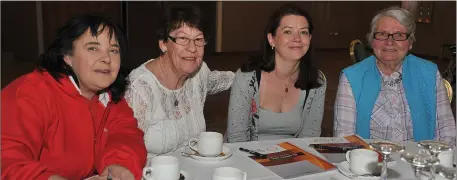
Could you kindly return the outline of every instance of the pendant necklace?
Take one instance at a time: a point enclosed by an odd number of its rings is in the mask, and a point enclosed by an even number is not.
[[[178,107],[179,103],[178,99],[177,98],[177,94],[176,96],[175,91],[172,91],[175,101],[174,102],[174,106],[177,107]],[[175,90],[177,86],[176,84],[175,88]]]
[[[175,86],[175,90],[172,90],[173,97],[174,101],[174,105],[176,108],[179,104],[179,102],[176,95],[175,91],[179,81],[178,81]],[[163,69],[161,61],[160,64],[161,70],[163,75],[166,76]],[[159,57],[160,60],[163,60],[161,59],[163,58]]]
[[[391,80],[385,80],[384,75],[382,78],[382,84],[385,86],[390,86],[392,87],[397,85],[400,84],[401,80],[402,82],[402,73],[398,72],[394,72],[399,74],[398,77]]]
[[[397,73],[399,74],[398,77],[390,80],[386,80],[384,76],[382,76],[381,83],[382,85],[386,86],[390,86],[392,87],[397,85],[401,83],[402,79],[402,73],[401,73],[397,71],[393,71],[395,72],[391,74]],[[376,61],[379,71],[380,71],[379,67],[381,62],[379,62],[378,60]],[[402,62],[403,61],[399,62],[402,63]]]
[[[285,85],[285,91],[284,89],[285,93],[288,93],[288,88],[284,82],[277,76],[275,72],[273,72],[278,80],[282,83],[283,83],[284,87]]]

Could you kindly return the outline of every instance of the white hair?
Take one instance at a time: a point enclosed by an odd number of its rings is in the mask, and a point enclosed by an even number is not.
[[[409,12],[405,9],[398,7],[394,6],[396,7],[392,7],[385,9],[382,10],[372,19],[371,24],[371,29],[370,33],[368,33],[366,37],[368,41],[368,43],[372,43],[374,33],[377,27],[377,24],[379,20],[383,17],[388,17],[392,18],[396,20],[401,24],[406,27],[407,31],[410,35],[409,40],[411,44],[415,42],[415,38],[416,24],[414,19],[410,12]]]

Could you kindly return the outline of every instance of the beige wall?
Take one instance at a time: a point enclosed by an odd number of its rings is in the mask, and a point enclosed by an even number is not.
[[[364,39],[369,30],[371,20],[378,11],[389,6],[401,6],[401,1],[354,1],[350,2],[332,1],[324,2],[326,1],[315,2],[303,1],[301,2],[293,2],[309,12],[313,20],[315,27],[312,40],[314,48],[348,48],[351,40],[356,39]],[[264,31],[269,15],[285,2],[253,2],[227,1],[222,3],[222,17],[221,52],[230,52],[259,51]],[[455,43],[456,21],[456,1],[436,1],[434,9],[433,23],[429,24],[417,24],[417,41],[414,45],[412,51],[417,53],[436,56],[439,55],[440,45],[444,43]]]

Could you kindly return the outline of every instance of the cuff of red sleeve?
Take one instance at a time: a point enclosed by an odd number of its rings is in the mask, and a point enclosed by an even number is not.
[[[131,156],[127,155],[120,155],[115,153],[110,155],[105,155],[103,159],[101,160],[100,165],[98,171],[101,173],[107,166],[114,165],[114,164],[122,166],[129,170],[134,176],[136,180],[141,180],[142,176],[142,168],[144,167],[140,167],[136,164],[138,164]]]

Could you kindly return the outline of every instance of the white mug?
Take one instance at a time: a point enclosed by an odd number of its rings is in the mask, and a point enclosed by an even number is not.
[[[143,168],[143,179],[146,180],[179,180],[180,176],[180,169],[179,162],[178,158],[171,156],[158,156],[151,159],[151,165],[148,167]]]
[[[236,168],[230,167],[222,167],[215,169],[212,179],[213,180],[246,180],[247,178],[247,173],[240,170]]]
[[[440,162],[440,166],[441,164],[442,166],[451,168],[453,167],[454,159],[454,155],[455,157],[453,150],[449,150],[447,151],[442,151],[442,152],[438,154],[438,158]]]
[[[201,132],[198,137],[198,139],[194,138],[190,139],[189,141],[189,145],[191,149],[199,153],[200,155],[205,156],[211,157],[220,155],[222,151],[223,141],[223,136],[221,133],[215,132]]]
[[[348,151],[346,154],[346,159],[348,162],[350,166],[350,170],[354,173],[358,175],[364,175],[376,173],[375,172],[378,166],[378,153],[372,150],[366,149],[353,149],[355,150]]]

